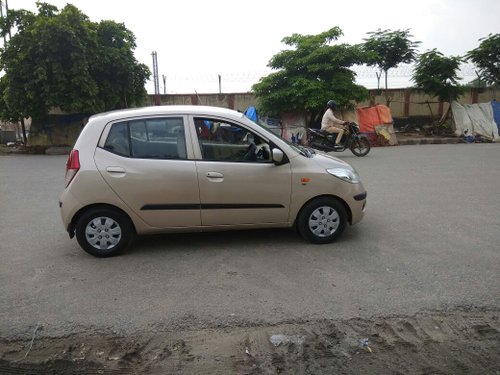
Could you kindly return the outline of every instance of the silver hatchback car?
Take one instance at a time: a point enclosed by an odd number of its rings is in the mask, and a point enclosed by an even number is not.
[[[76,235],[79,244],[87,252],[98,257],[115,255],[128,246],[135,235],[174,232],[286,227],[295,228],[306,239],[314,243],[329,243],[341,234],[347,223],[355,224],[363,218],[367,194],[356,171],[347,163],[323,153],[289,143],[236,111],[214,107],[194,106],[160,106],[116,111],[92,116],[82,131],[67,161],[65,188],[59,200],[63,223],[71,238]]]

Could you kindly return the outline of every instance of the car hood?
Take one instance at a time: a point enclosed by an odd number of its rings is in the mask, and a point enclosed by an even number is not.
[[[351,165],[346,162],[342,160],[325,153],[321,152],[316,152],[316,154],[314,154],[312,158],[314,161],[316,163],[321,167],[325,169],[339,167],[348,168],[346,169],[354,170],[354,169]]]

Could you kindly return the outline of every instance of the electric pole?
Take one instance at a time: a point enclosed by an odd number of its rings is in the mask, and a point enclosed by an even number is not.
[[[158,67],[157,56],[157,52],[153,50],[152,54],[153,62],[153,71],[154,89],[155,101],[155,105],[160,105],[160,98],[159,94],[160,94],[159,84]]]
[[[3,10],[3,4],[2,0],[0,0],[0,16],[3,20],[4,17]],[[3,38],[4,42],[4,46],[5,46],[7,41],[6,36],[6,34],[4,34]],[[7,18],[8,13],[7,9],[7,4],[6,2],[5,18]]]

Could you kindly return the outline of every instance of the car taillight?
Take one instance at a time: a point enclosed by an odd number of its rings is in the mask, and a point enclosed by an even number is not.
[[[66,165],[65,184],[66,188],[70,183],[80,168],[79,155],[79,151],[75,149],[74,149],[70,152]]]

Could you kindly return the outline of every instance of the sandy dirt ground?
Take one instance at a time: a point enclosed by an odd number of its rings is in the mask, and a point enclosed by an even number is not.
[[[411,316],[393,316],[368,319],[333,320],[290,322],[272,326],[213,327],[202,329],[164,332],[159,328],[146,332],[137,332],[126,337],[107,332],[88,331],[61,337],[43,337],[43,327],[34,327],[32,339],[5,341],[0,342],[0,374],[238,374],[496,374],[500,374],[500,323],[498,310],[465,309],[445,312],[424,312]]]

